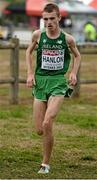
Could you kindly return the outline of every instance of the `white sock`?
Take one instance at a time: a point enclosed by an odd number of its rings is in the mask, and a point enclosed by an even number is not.
[[[51,167],[47,164],[42,163],[42,166],[44,166],[48,168],[49,168]]]

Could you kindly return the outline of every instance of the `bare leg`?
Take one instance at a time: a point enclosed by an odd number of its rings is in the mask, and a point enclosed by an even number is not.
[[[43,130],[42,125],[44,118],[47,106],[47,103],[43,101],[37,100],[39,99],[34,99],[33,108],[33,114],[35,122],[35,127],[38,134],[41,135],[43,134]]]
[[[42,163],[45,164],[49,164],[49,162],[52,150],[54,140],[52,130],[53,126],[53,122],[57,114],[64,99],[64,97],[62,96],[57,96],[55,97],[50,97],[49,102],[48,100],[48,105],[45,116],[43,123],[43,159]]]

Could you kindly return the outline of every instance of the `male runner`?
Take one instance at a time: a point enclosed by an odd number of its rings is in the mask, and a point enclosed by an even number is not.
[[[49,165],[53,144],[54,141],[52,129],[54,120],[58,112],[63,101],[69,86],[66,78],[65,75],[69,67],[70,60],[70,56],[69,47],[74,56],[73,61],[73,66],[71,71],[69,75],[69,84],[73,86],[77,83],[77,78],[76,76],[79,68],[80,62],[80,58],[81,60],[80,54],[76,46],[74,38],[70,35],[62,31],[59,26],[59,22],[61,18],[58,6],[54,3],[50,3],[46,5],[45,6],[42,14],[45,26],[45,30],[44,31],[38,30],[34,31],[33,34],[32,38],[32,42],[28,47],[26,52],[27,74],[27,86],[29,87],[33,87],[34,101],[33,106],[33,110],[36,130],[39,135],[43,135],[43,158],[40,169],[38,173],[49,173],[50,166]],[[33,61],[32,60],[31,55],[35,49],[36,47],[37,49],[37,63],[35,73],[32,70]]]

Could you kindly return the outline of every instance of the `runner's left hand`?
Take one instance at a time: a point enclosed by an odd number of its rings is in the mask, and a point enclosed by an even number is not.
[[[73,86],[76,85],[77,81],[77,78],[75,73],[71,72],[69,76],[69,85]]]

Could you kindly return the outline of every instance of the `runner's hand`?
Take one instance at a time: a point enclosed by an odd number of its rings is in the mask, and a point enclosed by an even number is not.
[[[33,87],[34,84],[35,86],[35,81],[34,74],[30,74],[29,76],[28,74],[27,81],[27,87],[30,87],[28,88]]]
[[[73,86],[76,85],[77,81],[77,79],[76,74],[71,72],[69,76],[69,85]]]

